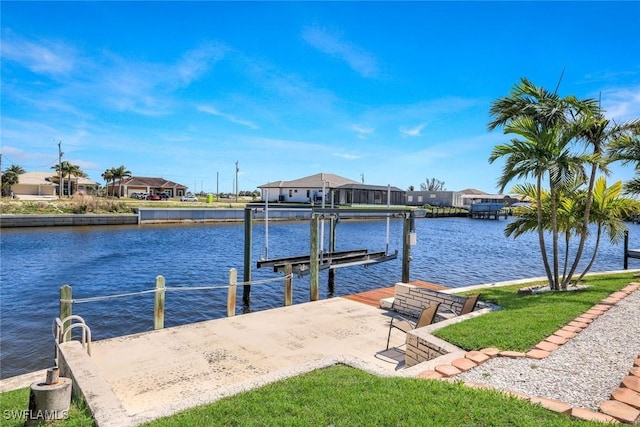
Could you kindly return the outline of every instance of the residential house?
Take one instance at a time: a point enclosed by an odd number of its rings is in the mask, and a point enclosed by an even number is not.
[[[463,190],[463,196],[464,206],[468,209],[472,216],[476,214],[481,215],[498,215],[503,209],[521,201],[517,197],[501,194],[489,194],[473,189]]]
[[[334,205],[353,205],[357,204],[370,205],[386,205],[389,192],[391,193],[391,205],[404,205],[405,192],[396,187],[373,185],[368,185],[333,174],[327,173],[320,173],[290,181],[275,181],[257,187],[261,190],[262,201],[290,203],[322,203],[323,198],[327,207],[333,201]]]
[[[509,206],[520,201],[517,197],[503,194],[490,194],[474,189],[468,189],[460,191],[462,194],[463,206],[469,209],[472,205],[483,204],[501,204],[504,206]]]
[[[409,206],[422,206],[427,205],[441,207],[462,207],[463,205],[462,192],[456,191],[407,191],[406,198],[406,204]]]
[[[133,193],[160,194],[165,194],[170,197],[181,197],[187,193],[187,186],[170,181],[163,178],[145,177],[132,177],[124,178],[121,183],[117,180],[108,184],[108,195],[116,195],[120,194],[121,197],[130,197]]]
[[[58,183],[59,177],[53,172],[27,172],[18,176],[18,183],[11,186],[10,191],[17,197],[23,195],[28,196],[55,197],[58,195]],[[84,194],[94,194],[100,185],[96,182],[84,177],[72,177],[70,178],[64,178],[63,194],[68,195],[72,195],[77,193]]]

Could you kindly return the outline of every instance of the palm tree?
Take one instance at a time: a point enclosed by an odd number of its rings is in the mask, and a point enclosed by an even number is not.
[[[75,177],[76,181],[75,190],[77,193],[78,189],[78,182],[80,177],[87,177],[87,174],[77,165],[71,165],[73,164],[69,165],[68,173],[69,177],[69,184],[71,184],[71,178]],[[71,191],[69,191],[70,196],[71,195]]]
[[[19,175],[23,174],[26,172],[21,166],[17,165],[12,165],[5,170],[2,174],[2,180],[1,185],[2,193],[4,193],[4,190],[13,185],[18,184],[19,180]]]
[[[616,244],[623,238],[626,227],[624,219],[640,212],[640,202],[632,199],[621,197],[623,185],[620,180],[608,188],[605,177],[599,177],[592,191],[591,223],[597,224],[596,241],[593,253],[589,263],[576,281],[577,284],[590,269],[595,260],[601,237],[604,230],[612,243]]]
[[[598,102],[594,100],[585,100],[575,103],[576,110],[574,118],[579,122],[582,129],[580,133],[580,140],[586,143],[588,147],[591,147],[592,153],[588,163],[592,166],[587,186],[582,228],[580,234],[580,240],[577,252],[572,266],[566,277],[566,283],[570,280],[576,270],[582,255],[588,232],[588,226],[591,221],[590,218],[592,199],[595,195],[593,191],[596,181],[597,171],[608,173],[607,166],[612,159],[607,153],[609,146],[617,144],[632,138],[633,133],[639,134],[640,120],[635,120],[620,124],[618,124],[605,118]]]
[[[561,98],[543,88],[536,87],[526,79],[522,79],[514,88],[509,96],[497,100],[491,105],[490,113],[494,118],[489,124],[490,131],[503,125],[505,134],[517,135],[509,143],[497,145],[492,151],[489,160],[490,164],[501,158],[505,159],[502,175],[497,182],[501,193],[512,180],[534,177],[535,181],[535,199],[538,237],[542,257],[550,288],[556,290],[565,284],[565,278],[559,279],[559,245],[558,204],[563,188],[576,179],[582,179],[585,175],[584,163],[589,159],[580,153],[575,154],[572,149],[572,144],[581,131],[581,123],[571,119],[571,112],[577,102],[574,97]],[[544,236],[545,220],[543,213],[543,183],[546,178],[549,188],[549,223],[552,236],[552,268],[549,262]]]
[[[62,178],[62,180],[59,184],[61,191],[64,187],[64,179],[69,178],[67,182],[67,195],[71,197],[71,178],[75,176],[76,178],[80,177],[84,177],[87,175],[81,170],[80,166],[71,164],[69,161],[63,161],[58,165],[56,165],[50,168],[55,170],[58,176]]]
[[[125,178],[131,177],[132,175],[130,171],[126,169],[127,168],[123,165],[122,165],[117,168],[112,169],[114,180],[114,184],[116,178],[118,181],[118,197],[121,197],[121,192],[122,180]]]
[[[101,175],[104,180],[105,180],[106,184],[106,195],[108,198],[109,194],[109,181],[110,183],[114,179],[113,168],[109,168],[111,169],[106,169]]]
[[[624,164],[635,164],[635,177],[629,181],[625,183],[625,192],[634,195],[640,195],[640,120],[635,120],[627,123],[629,130],[626,134],[616,139],[610,146],[613,158],[620,161]]]
[[[420,184],[420,187],[422,191],[445,191],[445,183],[435,178],[428,179],[428,177],[425,182]]]
[[[51,169],[55,169],[57,177],[59,177],[59,194],[62,195],[64,188],[64,181],[67,176],[70,165],[69,161],[63,161],[56,165],[51,167]]]
[[[625,228],[624,218],[640,211],[640,201],[621,197],[622,183],[618,182],[610,187],[606,187],[606,181],[604,177],[600,177],[596,182],[592,191],[591,223],[597,226],[595,246],[590,261],[575,283],[579,283],[584,276],[591,268],[595,260],[603,231],[606,232],[613,244],[618,243],[623,236]],[[570,240],[575,235],[581,235],[585,230],[582,222],[587,198],[584,182],[576,181],[573,186],[567,187],[560,200],[558,212],[558,229],[565,234],[565,249],[563,275],[568,277],[567,262],[570,257]],[[515,219],[506,226],[504,235],[516,237],[534,230],[538,227],[536,216],[537,207],[535,203],[530,206],[516,207],[513,211]],[[550,196],[548,191],[543,190],[541,196],[544,221],[543,228],[547,231],[551,231],[550,213]],[[513,192],[524,197],[532,198],[536,193],[535,187],[529,183],[514,186]]]

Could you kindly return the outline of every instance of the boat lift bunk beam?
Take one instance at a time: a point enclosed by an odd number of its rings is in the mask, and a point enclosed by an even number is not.
[[[397,249],[394,253],[389,253],[388,250],[379,252],[369,252],[365,249],[360,249],[348,251],[320,253],[318,230],[320,221],[329,218],[334,220],[340,218],[341,214],[362,219],[400,217],[404,219],[403,234],[402,269],[402,282],[409,283],[410,246],[415,245],[415,215],[411,209],[397,209],[365,208],[351,209],[325,208],[312,208],[310,227],[310,255],[279,258],[258,261],[257,267],[272,266],[275,272],[284,272],[285,265],[291,264],[294,271],[301,275],[310,274],[310,300],[314,301],[319,298],[318,285],[318,274],[320,270],[328,269],[333,272],[336,268],[360,265],[368,265],[396,259],[398,255]],[[245,239],[244,274],[245,283],[251,280],[251,228],[253,208],[245,208]],[[250,286],[244,286],[243,303],[248,304],[250,300]]]
[[[331,269],[361,265],[368,266],[366,265],[392,260],[397,258],[399,252],[388,254],[383,251],[375,252],[369,252],[365,250],[363,251],[348,253],[340,255],[325,253],[319,263],[319,270]],[[279,262],[272,263],[274,272],[283,273],[287,264],[292,265],[292,271],[301,276],[308,274],[310,270],[310,256],[305,257],[295,257],[295,261],[284,259]]]

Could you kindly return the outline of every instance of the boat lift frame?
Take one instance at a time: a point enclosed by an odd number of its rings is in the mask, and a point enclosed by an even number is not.
[[[416,244],[415,223],[415,215],[413,210],[409,208],[336,208],[312,207],[310,215],[310,255],[278,258],[258,261],[257,267],[272,266],[276,272],[283,272],[287,264],[292,265],[292,269],[299,274],[310,274],[310,301],[319,300],[318,282],[320,270],[329,269],[331,284],[334,270],[341,267],[372,264],[396,259],[398,255],[397,249],[394,253],[389,253],[388,243],[385,251],[377,252],[369,252],[365,249],[335,252],[335,228],[341,215],[361,219],[403,217],[402,282],[408,284],[410,273],[410,247]],[[253,213],[257,210],[254,206],[245,208],[244,223],[245,228],[243,277],[244,283],[251,283],[252,232]],[[318,231],[320,222],[327,219],[331,220],[330,250],[326,253],[320,253]],[[243,304],[250,304],[250,285],[243,285]]]

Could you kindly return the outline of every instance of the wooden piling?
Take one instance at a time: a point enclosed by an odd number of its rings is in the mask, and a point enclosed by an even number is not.
[[[292,264],[285,264],[284,271],[285,276],[284,281],[284,306],[288,306],[292,305],[292,283],[293,279],[292,272]]]
[[[411,261],[410,252],[410,237],[411,239],[410,233],[415,230],[415,217],[413,211],[404,216],[403,229],[403,244],[402,267],[402,283],[409,283],[410,279],[410,259]]]
[[[336,230],[337,226],[337,222],[333,214],[330,219],[330,225],[329,252],[331,253],[335,252]],[[334,290],[336,269],[329,269],[328,276],[328,283],[329,293],[333,294]]]
[[[165,278],[161,275],[157,275],[155,283],[155,290],[154,313],[154,330],[164,329],[165,298]]]
[[[250,296],[251,288],[250,284],[251,280],[251,257],[252,253],[251,249],[252,239],[252,226],[253,212],[252,208],[245,208],[244,215],[244,253],[243,276],[243,281],[245,284],[243,287],[243,303],[247,306],[250,302]]]
[[[61,321],[66,318],[72,315],[72,289],[70,285],[63,285],[60,289],[59,317]],[[70,340],[71,336],[71,331],[68,329],[71,324],[71,320],[69,319],[63,323],[63,330],[67,332],[65,332],[63,338],[63,342]]]
[[[626,270],[628,269],[628,230],[624,230],[624,252],[623,269]]]
[[[237,270],[233,267],[229,272],[229,284],[228,288],[227,309],[227,316],[230,317],[235,316],[236,306],[237,279]]]
[[[310,286],[310,301],[315,301],[319,299],[319,289],[318,285],[319,277],[319,256],[318,251],[319,249],[318,234],[319,214],[313,212],[311,216],[310,233],[310,253],[309,266],[310,280],[309,278]]]

